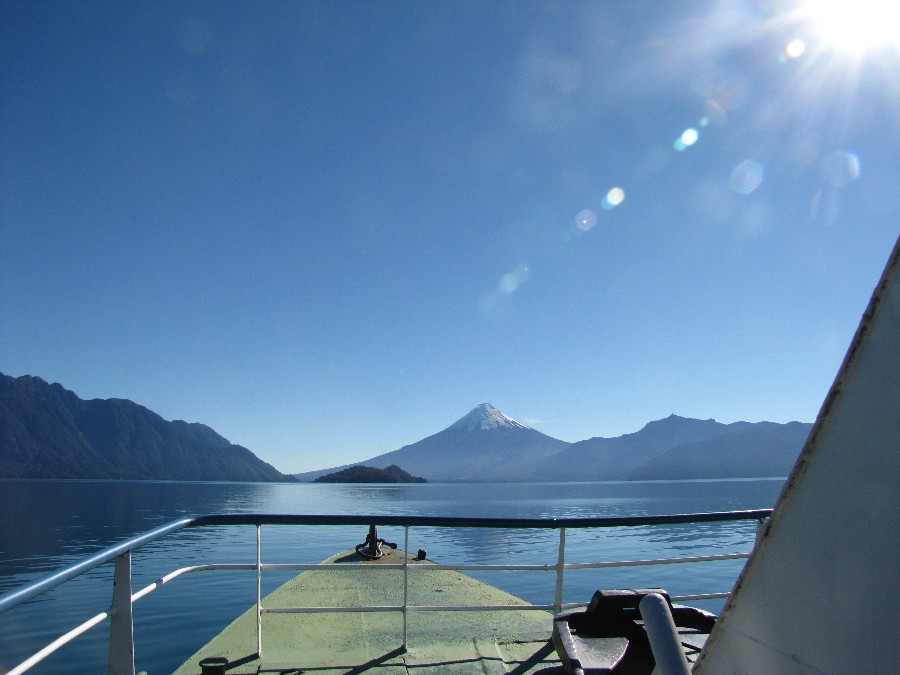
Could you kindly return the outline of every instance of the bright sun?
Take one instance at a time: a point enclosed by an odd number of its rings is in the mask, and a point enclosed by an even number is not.
[[[864,52],[874,48],[889,45],[900,47],[900,3],[895,0],[804,0],[803,11],[822,40],[835,48],[860,55]]]

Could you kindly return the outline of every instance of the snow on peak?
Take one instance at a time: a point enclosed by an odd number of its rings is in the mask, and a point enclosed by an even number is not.
[[[498,410],[489,403],[484,403],[476,406],[473,410],[448,428],[453,429],[460,429],[468,431],[503,429],[529,429],[531,428],[511,418]]]

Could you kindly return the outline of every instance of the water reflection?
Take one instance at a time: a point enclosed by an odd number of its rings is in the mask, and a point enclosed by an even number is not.
[[[514,484],[442,484],[380,485],[176,483],[79,481],[0,481],[0,592],[117,541],[182,516],[212,513],[375,514],[460,517],[551,518],[621,516],[764,508],[771,507],[781,487],[781,480]],[[252,571],[188,575],[142,600],[135,609],[138,670],[170,671],[253,602],[256,576]],[[742,523],[567,531],[567,562],[626,560],[747,550],[754,539],[755,523]],[[14,663],[109,603],[112,569],[108,565],[91,572],[0,619],[0,656]],[[426,549],[430,558],[442,562],[555,564],[559,532],[554,530],[527,530],[411,528],[409,549]],[[141,549],[134,557],[133,575],[136,588],[151,582],[174,568],[201,563],[252,563],[255,559],[255,527],[188,529]],[[744,562],[707,563],[700,572],[682,565],[568,572],[563,601],[583,602],[599,587],[662,586],[677,594],[729,589]],[[315,563],[364,541],[366,527],[262,527],[264,563]],[[69,646],[37,672],[58,673],[100,672],[105,668],[106,636],[102,629]],[[475,575],[531,602],[551,602],[555,580],[552,572],[484,572]],[[290,572],[264,574],[263,589],[267,593],[292,576]],[[381,527],[379,535],[403,545],[404,528]]]
[[[368,485],[181,483],[69,481],[3,481],[0,504],[0,590],[65,564],[78,556],[182,516],[228,512],[374,514],[463,517],[554,518],[620,516],[761,508],[773,504],[782,481],[629,482],[548,484],[448,484]],[[648,534],[638,530],[593,536],[583,544],[589,549],[599,542],[611,549],[633,549],[638,538],[650,548],[722,549],[752,536],[753,524],[713,525],[658,527]],[[486,529],[414,533],[425,542],[418,547],[447,551],[455,560],[468,555],[489,557],[506,552],[525,554],[529,538],[515,532]],[[234,529],[183,532],[179,535],[186,544],[184,551],[201,550],[204,543],[225,542],[219,551],[248,550],[252,553],[253,533],[250,527],[245,535]],[[298,535],[294,533],[267,537],[273,552],[289,552]],[[321,549],[307,541],[305,551],[330,554],[333,549]],[[570,533],[570,545],[577,551],[582,534]],[[159,542],[147,550],[168,549],[170,545]],[[533,539],[545,547],[544,533]],[[323,532],[306,539],[321,540]],[[392,536],[402,540],[402,530]],[[350,540],[344,548],[360,542]]]
[[[0,493],[0,590],[9,576],[26,568],[32,573],[53,569],[86,552],[104,547],[124,538],[181,517],[207,513],[248,511],[258,504],[265,485],[255,484],[89,481],[28,481],[4,480]],[[23,561],[40,561],[23,566]]]

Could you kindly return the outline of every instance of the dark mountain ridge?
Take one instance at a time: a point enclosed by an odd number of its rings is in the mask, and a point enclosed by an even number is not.
[[[724,424],[711,419],[701,420],[674,415],[648,423],[640,431],[611,438],[596,437],[572,444],[547,436],[508,417],[489,404],[482,404],[444,430],[412,444],[359,463],[295,475],[298,480],[309,481],[327,473],[361,465],[383,467],[396,463],[431,481],[515,482],[520,481],[590,481],[677,478],[768,477],[786,475],[796,459],[812,425],[798,422],[788,424],[739,422]]]
[[[427,483],[426,479],[414,476],[395,465],[391,465],[385,468],[380,468],[365,466],[355,466],[318,477],[314,482],[331,483]]]
[[[234,445],[205,425],[178,420],[169,422],[145,407],[125,399],[85,400],[58,384],[50,384],[33,375],[15,378],[0,373],[0,476],[24,478],[95,478],[173,480],[268,481],[293,481],[240,445]]]
[[[649,422],[639,431],[612,438],[597,437],[573,443],[558,456],[555,466],[545,468],[542,472],[548,479],[567,480],[573,466],[577,466],[579,471],[587,476],[604,476],[595,480],[626,480],[634,469],[682,444],[713,439],[735,431],[751,428],[754,424],[746,422],[724,424],[711,419],[704,420],[681,417],[673,414],[666,418]]]
[[[705,440],[682,444],[671,449],[636,468],[629,473],[628,478],[632,480],[674,480],[688,478],[738,478],[786,476],[790,471],[810,431],[811,425],[798,422],[783,424],[760,422]]]

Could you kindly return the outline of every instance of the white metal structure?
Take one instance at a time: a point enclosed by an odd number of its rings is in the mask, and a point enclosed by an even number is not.
[[[807,442],[776,505],[775,510],[710,637],[694,671],[702,673],[892,673],[900,670],[900,616],[895,599],[900,596],[900,522],[897,508],[900,485],[900,243],[899,239]]]

